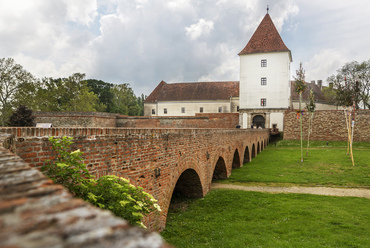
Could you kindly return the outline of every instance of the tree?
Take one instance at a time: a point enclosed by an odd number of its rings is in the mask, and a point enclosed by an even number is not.
[[[14,59],[10,58],[6,59],[1,57],[0,62],[0,105],[1,103],[0,112],[1,116],[0,119],[0,123],[3,127],[13,111],[17,101],[16,96],[20,96],[19,92],[22,88],[24,89],[30,87],[35,80],[34,76],[30,73],[23,69],[21,65],[15,63]],[[28,92],[26,95],[30,95]]]
[[[337,70],[337,74],[330,76],[327,80],[329,84],[333,84],[335,91],[335,104],[338,106],[352,106],[354,103],[357,109],[361,107],[370,109],[370,60],[359,63],[355,61],[347,63],[341,68]]]
[[[310,102],[306,103],[306,107],[308,111],[308,122],[309,126],[308,127],[308,131],[307,146],[306,157],[308,156],[309,144],[310,133],[312,132],[312,123],[316,106],[315,103],[314,94],[312,88],[310,91],[309,97],[309,101]]]
[[[303,141],[302,122],[302,115],[303,113],[301,104],[302,102],[302,94],[305,90],[307,87],[305,83],[305,71],[304,71],[302,66],[302,62],[300,62],[300,67],[297,71],[296,69],[296,77],[294,77],[295,81],[295,90],[299,95],[300,102],[299,103],[299,110],[298,114],[300,117],[300,122],[301,142],[301,162],[303,162]]]
[[[130,88],[129,84],[125,83],[126,84],[114,85],[114,86],[111,90],[113,94],[113,97],[112,101],[113,105],[111,111],[115,113],[119,113],[125,115],[127,115],[136,116],[140,114],[140,107],[138,104],[137,98],[134,94],[133,90]]]
[[[100,103],[104,104],[106,107],[106,111],[110,113],[113,106],[112,100],[114,96],[112,90],[111,90],[114,86],[113,84],[104,82],[105,81],[93,79],[89,79],[85,81],[87,81],[87,85],[90,89],[95,94],[98,96]]]
[[[11,115],[7,124],[12,127],[21,127],[34,126],[34,118],[32,115],[32,110],[28,109],[26,106],[22,105],[20,105],[12,115]]]
[[[39,88],[37,94],[39,99],[43,99],[38,102],[38,109],[42,111],[83,111],[88,112],[101,111],[105,111],[106,106],[100,102],[98,97],[88,86],[86,80],[84,80],[85,74],[75,73],[67,78],[52,79],[54,78],[44,78],[41,80]]]

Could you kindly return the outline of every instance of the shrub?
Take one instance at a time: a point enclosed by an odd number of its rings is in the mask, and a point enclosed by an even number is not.
[[[110,210],[116,215],[125,219],[131,224],[145,227],[142,222],[142,218],[146,215],[152,212],[159,213],[161,210],[154,197],[143,190],[143,188],[132,185],[128,180],[121,177],[113,176],[103,176],[96,180],[89,173],[85,166],[81,157],[83,153],[79,150],[70,152],[71,138],[65,137],[61,139],[56,139],[50,136],[49,140],[52,144],[53,149],[56,154],[56,158],[40,169],[55,183],[65,186],[74,195],[87,201],[100,208]]]
[[[15,111],[10,117],[8,122],[7,125],[13,127],[21,127],[34,126],[35,122],[34,123],[34,118],[32,115],[32,110],[28,109],[27,107],[23,105],[19,105],[19,106]]]

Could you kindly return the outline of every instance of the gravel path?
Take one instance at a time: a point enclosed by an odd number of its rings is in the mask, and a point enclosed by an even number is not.
[[[211,189],[230,189],[250,191],[266,192],[273,193],[293,193],[314,194],[319,195],[342,196],[348,196],[370,198],[370,189],[352,188],[341,188],[319,187],[303,187],[299,186],[287,187],[280,187],[258,186],[243,186],[227,184],[215,183],[211,183]]]

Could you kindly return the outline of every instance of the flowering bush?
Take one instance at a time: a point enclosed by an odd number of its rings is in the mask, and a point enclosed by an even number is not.
[[[100,208],[110,210],[116,215],[125,219],[131,224],[145,227],[142,222],[142,218],[149,213],[154,212],[158,214],[161,210],[155,198],[146,192],[140,187],[136,187],[130,183],[127,179],[115,176],[103,176],[96,180],[89,173],[82,161],[81,155],[83,154],[79,149],[69,153],[72,138],[64,137],[61,139],[55,139],[51,136],[48,140],[52,143],[53,149],[56,153],[56,159],[41,168],[44,173],[56,183],[64,186],[68,188],[72,194],[85,200]]]

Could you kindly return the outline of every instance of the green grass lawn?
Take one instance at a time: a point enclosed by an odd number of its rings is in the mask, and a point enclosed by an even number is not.
[[[300,194],[273,194],[220,189],[213,190],[202,199],[187,199],[183,204],[183,208],[168,213],[166,229],[161,233],[167,242],[179,248],[192,247],[370,247],[370,200],[365,198],[323,196]],[[302,164],[300,159],[299,141],[280,141],[272,144],[250,162],[246,163],[243,167],[232,171],[232,175],[227,179],[217,182],[247,185],[297,185],[313,186],[318,185],[333,186],[370,187],[370,143],[354,143],[355,167],[346,154],[346,142],[313,142],[308,156]]]
[[[311,142],[308,157],[306,157],[306,150],[304,150],[304,163],[300,162],[300,154],[299,141],[284,141],[278,141],[276,147],[274,143],[269,146],[249,162],[239,169],[233,170],[231,176],[224,180],[219,180],[216,182],[223,183],[245,185],[287,185],[291,184],[307,186],[315,186],[320,185],[327,186],[370,187],[370,143],[361,142],[354,143],[353,154],[354,154],[355,166],[353,166],[349,155],[347,155],[347,147],[346,142],[330,142],[328,147],[325,142]]]
[[[369,208],[370,200],[365,198],[335,197],[299,194],[272,194],[231,190],[213,190],[202,199],[194,200],[188,200],[188,206],[187,211],[169,212],[166,229],[161,233],[165,240],[179,248],[194,247],[218,247],[222,248],[231,247],[316,247],[370,247],[370,213]]]

